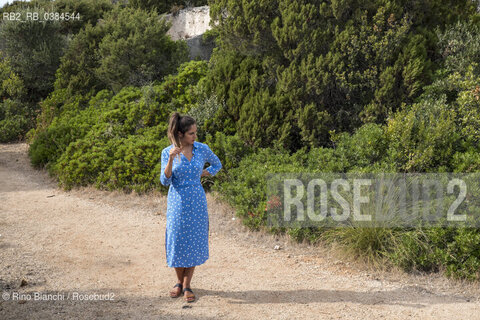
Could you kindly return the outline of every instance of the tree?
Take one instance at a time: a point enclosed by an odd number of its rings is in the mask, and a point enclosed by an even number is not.
[[[10,142],[21,138],[25,132],[27,128],[33,124],[32,118],[33,114],[32,110],[28,108],[22,107],[22,100],[25,100],[26,92],[22,79],[13,70],[10,62],[7,57],[2,57],[0,64],[0,142]]]
[[[55,90],[67,89],[70,95],[79,94],[86,94],[90,92],[97,92],[106,88],[106,84],[102,82],[96,74],[96,70],[100,65],[97,53],[99,44],[105,35],[105,30],[99,27],[95,27],[88,23],[70,42],[65,54],[61,59],[61,63],[56,73]]]
[[[186,43],[182,41],[172,41],[166,33],[169,27],[167,23],[154,12],[149,12],[139,9],[117,7],[113,10],[106,13],[103,20],[95,26],[88,24],[72,40],[59,68],[55,85],[56,90],[66,88],[72,93],[82,93],[95,92],[107,88],[117,92],[123,87],[128,85],[142,86],[161,79],[166,75],[174,72],[179,65],[188,59],[188,51]]]
[[[29,102],[34,103],[47,96],[53,87],[55,76],[55,72],[60,63],[60,58],[64,51],[66,44],[65,38],[60,32],[61,27],[59,21],[47,21],[41,22],[30,20],[24,22],[4,20],[0,27],[0,41],[4,49],[4,53],[8,56],[11,62],[12,68],[20,77],[23,81],[27,90],[27,98]],[[41,15],[45,12],[42,8],[34,9]],[[25,17],[26,10],[18,11]]]
[[[80,20],[77,19],[61,21],[62,25],[62,32],[66,34],[77,34],[85,25],[90,24],[94,27],[105,13],[113,9],[112,1],[106,0],[56,0],[54,3],[54,12],[74,14],[79,16]]]
[[[100,42],[97,50],[99,66],[95,71],[99,79],[115,92],[127,85],[142,86],[156,80],[161,80],[163,76],[175,72],[178,65],[188,59],[188,48],[184,41],[172,41],[166,33],[169,28],[168,24],[154,12],[148,12],[138,9],[126,8],[122,9],[117,8],[106,14],[104,22],[99,26],[105,35]]]

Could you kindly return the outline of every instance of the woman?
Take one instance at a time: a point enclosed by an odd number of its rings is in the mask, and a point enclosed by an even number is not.
[[[191,116],[182,116],[176,111],[169,119],[168,137],[173,144],[162,150],[160,182],[164,185],[170,185],[167,198],[167,219],[165,241],[167,263],[169,267],[175,267],[177,283],[169,295],[174,298],[179,297],[183,292],[186,302],[192,302],[196,299],[190,287],[190,284],[195,266],[203,264],[209,258],[208,241],[209,225],[206,196],[199,177],[216,174],[222,167],[220,160],[207,145],[196,141],[197,135],[196,121]],[[206,162],[210,164],[209,168],[203,169]]]

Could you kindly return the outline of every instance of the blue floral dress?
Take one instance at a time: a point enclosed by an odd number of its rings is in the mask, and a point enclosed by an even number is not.
[[[167,219],[165,237],[166,260],[169,267],[190,267],[202,264],[209,258],[208,240],[209,230],[209,222],[205,192],[200,182],[200,176],[207,161],[210,165],[206,170],[213,176],[221,169],[222,165],[219,159],[206,144],[195,141],[192,150],[192,157],[190,161],[182,154],[174,159],[171,177],[167,179],[164,172],[168,162],[169,154],[173,144],[162,150],[160,182],[166,186],[170,185],[167,198]]]

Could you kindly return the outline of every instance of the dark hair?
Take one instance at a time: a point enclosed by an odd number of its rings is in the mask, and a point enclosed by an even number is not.
[[[185,134],[189,130],[192,125],[196,124],[195,119],[189,116],[181,116],[179,112],[174,112],[170,117],[169,121],[168,132],[167,130],[168,137],[173,144],[178,147],[180,146],[180,140],[179,133]]]

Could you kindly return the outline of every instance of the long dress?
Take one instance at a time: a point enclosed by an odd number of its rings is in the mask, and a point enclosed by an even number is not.
[[[201,174],[207,161],[210,165],[206,170],[213,176],[221,169],[222,165],[219,159],[206,144],[195,141],[192,150],[192,157],[190,161],[181,153],[180,160],[175,157],[170,178],[166,177],[164,172],[168,162],[170,150],[173,144],[162,150],[160,182],[166,186],[170,185],[167,198],[167,204],[165,240],[166,259],[168,267],[190,267],[202,264],[209,258],[208,238],[209,232],[209,222],[206,195],[200,180]]]

